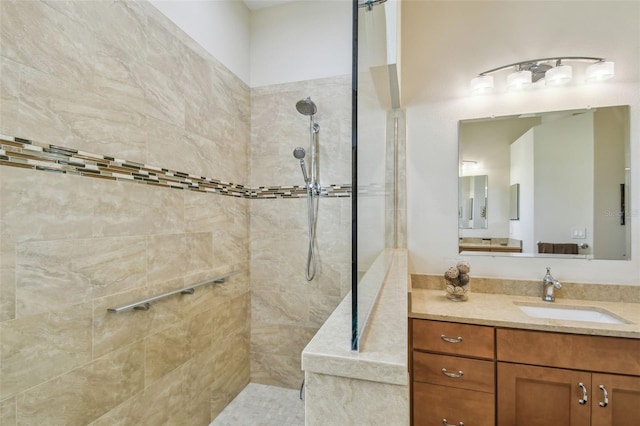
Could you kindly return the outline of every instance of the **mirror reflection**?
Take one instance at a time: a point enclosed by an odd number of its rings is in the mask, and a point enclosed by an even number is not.
[[[629,193],[630,164],[629,143],[629,106],[616,106],[586,109],[536,113],[485,119],[463,120],[459,124],[460,181],[459,188],[459,251],[491,254],[495,252],[519,253],[523,256],[552,256],[620,260],[630,259],[631,235],[630,222],[625,220],[625,203],[630,206]],[[484,185],[484,193],[478,189]]]
[[[488,189],[487,184],[488,177],[485,175],[478,176],[463,176],[459,178],[459,229],[487,229],[487,193]]]

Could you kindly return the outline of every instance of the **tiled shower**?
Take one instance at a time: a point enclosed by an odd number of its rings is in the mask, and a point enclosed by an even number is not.
[[[350,78],[346,76],[251,89],[147,2],[71,2],[1,1],[0,6],[0,133],[34,142],[4,142],[0,158],[0,425],[71,424],[111,425],[208,424],[249,381],[293,388],[301,386],[300,351],[350,288]],[[327,189],[320,202],[318,229],[319,277],[308,284],[304,277],[306,245],[305,199],[298,196],[302,182],[298,163],[291,154],[295,146],[306,146],[306,119],[295,112],[295,102],[310,95],[319,107],[321,182]],[[225,283],[199,287],[193,295],[178,295],[153,303],[149,311],[107,312],[109,308],[186,286],[234,271],[241,271]]]

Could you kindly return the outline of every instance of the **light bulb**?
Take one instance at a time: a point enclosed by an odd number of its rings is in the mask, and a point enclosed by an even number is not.
[[[600,61],[602,62],[597,62],[587,67],[586,72],[586,82],[592,82],[603,81],[612,78],[615,74],[614,66],[614,62]]]
[[[470,85],[470,91],[474,94],[483,94],[491,92],[494,86],[494,81],[493,76],[481,75],[471,80]]]
[[[507,76],[507,86],[508,90],[518,90],[523,89],[527,87],[532,84],[532,72],[528,70],[524,70],[518,71],[512,73]]]
[[[567,65],[559,65],[546,71],[545,76],[545,86],[556,86],[565,84],[569,82],[572,78],[572,67]]]

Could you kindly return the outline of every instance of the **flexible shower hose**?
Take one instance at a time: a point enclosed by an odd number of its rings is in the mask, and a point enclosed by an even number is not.
[[[308,220],[309,239],[308,252],[305,275],[307,281],[313,280],[316,274],[316,256],[315,249],[316,227],[319,198],[318,199],[319,194],[316,194],[312,184],[308,182],[307,187],[307,198]]]

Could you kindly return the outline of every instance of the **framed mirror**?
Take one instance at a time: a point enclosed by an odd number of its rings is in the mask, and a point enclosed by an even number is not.
[[[484,176],[492,182],[487,187],[485,200],[491,200],[491,215],[487,215],[485,227],[459,226],[459,252],[473,251],[480,255],[498,251],[516,253],[521,256],[554,256],[618,260],[630,260],[631,236],[630,221],[624,221],[624,204],[629,204],[630,160],[630,119],[628,105],[536,113],[459,121],[460,179],[470,175]],[[474,223],[466,212],[470,208],[468,184],[461,181],[459,188],[459,224]],[[463,159],[473,158],[473,163]]]

